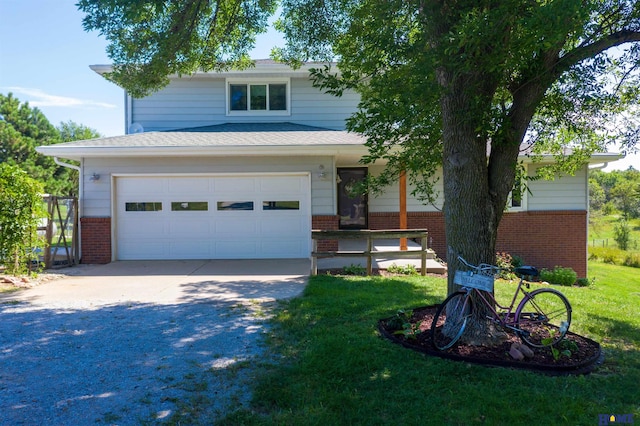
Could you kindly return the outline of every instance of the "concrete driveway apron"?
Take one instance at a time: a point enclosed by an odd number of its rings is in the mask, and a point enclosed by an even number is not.
[[[135,424],[185,420],[197,424],[207,424],[248,401],[253,362],[264,354],[262,338],[267,326],[264,321],[271,301],[299,296],[306,285],[310,264],[307,259],[279,260],[135,261],[78,267],[77,274],[14,293],[0,295],[0,424],[31,425]]]

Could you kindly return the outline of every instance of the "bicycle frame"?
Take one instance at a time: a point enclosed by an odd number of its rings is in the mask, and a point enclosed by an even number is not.
[[[523,289],[522,287],[525,282],[528,288],[528,284],[521,276],[516,290],[509,306],[502,306],[491,293],[485,292],[484,293],[474,288],[463,287],[463,291],[466,291],[470,295],[472,293],[477,295],[491,312],[491,316],[487,315],[487,319],[489,319],[503,327],[510,329],[517,332],[521,331],[516,325],[515,319],[518,308],[529,296],[530,293]],[[523,298],[514,311],[514,307],[515,303],[518,298],[519,293],[523,293]],[[494,308],[495,305],[498,309]],[[486,293],[488,297],[485,296]]]

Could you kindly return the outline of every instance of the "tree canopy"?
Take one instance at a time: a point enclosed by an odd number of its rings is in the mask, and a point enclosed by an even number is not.
[[[287,45],[274,51],[275,58],[296,65],[308,60],[338,61],[338,72],[327,65],[312,72],[316,86],[338,96],[349,88],[361,94],[360,110],[349,119],[347,129],[366,135],[369,154],[363,162],[385,161],[385,173],[371,182],[373,189],[394,182],[403,170],[428,200],[436,169],[443,167],[444,213],[447,244],[473,263],[494,262],[498,226],[519,173],[525,178],[518,163],[521,152],[534,156],[553,154],[555,158],[548,177],[562,170],[570,173],[582,167],[592,153],[616,142],[628,150],[635,149],[638,133],[638,102],[640,94],[640,2],[633,0],[419,0],[281,0],[282,15],[275,25],[285,34]],[[108,50],[116,69],[110,77],[136,97],[165,85],[169,74],[218,69],[226,53],[232,61],[243,58],[254,34],[261,30],[275,3],[268,1],[163,1],[81,0],[79,8],[87,13],[85,28],[100,30],[110,42]],[[216,38],[219,21],[217,11],[226,11],[232,3],[240,12],[237,20],[225,20],[230,38]],[[244,29],[248,25],[248,38],[240,37],[235,30]],[[454,257],[449,259],[449,269],[459,267]],[[455,290],[451,277],[448,289]]]
[[[85,30],[98,30],[109,42],[107,52],[113,63],[113,71],[106,76],[136,97],[141,97],[166,85],[170,74],[188,75],[199,70],[217,70],[231,67],[244,68],[252,65],[248,53],[254,44],[256,35],[267,30],[267,20],[276,10],[278,0],[179,0],[169,1],[147,0],[80,0],[77,5],[80,11],[86,13],[83,23]]]
[[[22,103],[10,93],[7,96],[0,94],[0,139],[0,163],[4,163],[17,166],[43,185],[46,193],[57,195],[77,195],[78,187],[78,177],[76,171],[56,164],[52,158],[37,153],[35,149],[39,146],[84,139],[91,139],[101,136],[94,130],[71,121],[62,124],[57,128],[53,126],[38,108],[31,108],[28,103]]]

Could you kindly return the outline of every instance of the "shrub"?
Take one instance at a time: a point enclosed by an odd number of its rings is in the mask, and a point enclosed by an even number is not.
[[[629,225],[626,220],[621,220],[614,226],[614,238],[620,249],[625,250],[629,249],[629,243],[631,230]]]
[[[518,277],[511,271],[516,267],[522,264],[522,260],[518,257],[515,257],[505,252],[496,252],[496,264],[501,270],[499,274],[499,278],[510,280],[515,279]]]
[[[624,258],[626,253],[622,250],[612,247],[589,247],[589,260],[596,260],[611,264],[621,264]]]
[[[576,281],[576,285],[580,287],[584,287],[588,286],[594,282],[594,280],[590,280],[587,278],[580,278]]]
[[[414,265],[409,264],[407,265],[397,265],[394,263],[387,268],[387,271],[391,273],[403,275],[418,275],[418,273]]]
[[[366,269],[364,266],[353,264],[351,264],[351,265],[343,267],[343,273],[346,275],[358,275],[362,276],[366,275]]]
[[[542,270],[540,276],[542,280],[550,283],[559,285],[570,286],[576,282],[577,278],[577,273],[571,268],[567,268],[556,266],[553,270],[549,270],[545,269]]]
[[[636,268],[640,268],[640,253],[631,253],[626,256],[622,265]]]
[[[7,272],[17,275],[26,272],[33,261],[37,259],[36,248],[43,245],[37,235],[37,229],[40,218],[46,215],[43,207],[42,198],[43,189],[41,184],[28,176],[26,172],[15,166],[5,163],[0,165],[0,231],[0,263],[5,265]]]

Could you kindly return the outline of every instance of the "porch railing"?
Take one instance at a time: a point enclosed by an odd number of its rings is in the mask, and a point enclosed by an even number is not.
[[[317,275],[318,258],[337,257],[367,257],[367,274],[372,276],[372,267],[373,259],[386,256],[409,258],[420,258],[421,262],[421,274],[426,276],[426,267],[428,251],[427,246],[427,240],[428,234],[426,229],[413,229],[409,230],[312,230],[312,236],[313,244],[311,274]],[[398,239],[401,238],[421,239],[421,248],[418,250],[385,250],[377,251],[373,249],[373,241],[376,239]],[[318,240],[366,240],[366,249],[362,251],[353,250],[337,251],[318,251]]]

